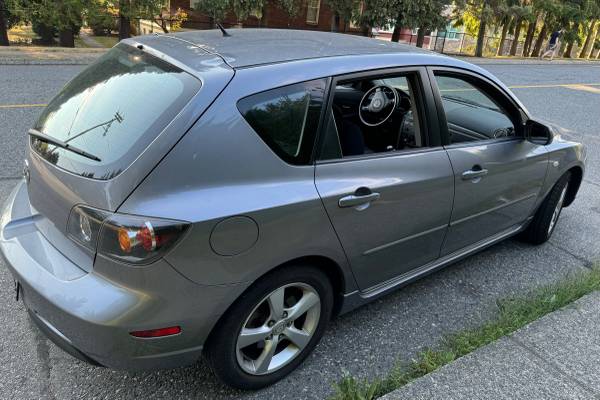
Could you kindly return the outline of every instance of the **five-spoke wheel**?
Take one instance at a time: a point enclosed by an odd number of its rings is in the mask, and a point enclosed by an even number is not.
[[[322,270],[313,266],[295,265],[278,269],[264,276],[249,288],[233,305],[218,323],[206,344],[206,355],[213,370],[220,379],[230,386],[245,389],[256,389],[272,384],[295,369],[312,350],[320,339],[331,316],[333,307],[333,289],[328,277]]]
[[[302,283],[293,283],[281,287],[275,290],[263,299],[252,311],[246,320],[238,337],[236,348],[238,363],[245,372],[258,375],[272,372],[286,365],[298,355],[308,344],[316,329],[320,315],[320,299],[316,290],[309,285]]]

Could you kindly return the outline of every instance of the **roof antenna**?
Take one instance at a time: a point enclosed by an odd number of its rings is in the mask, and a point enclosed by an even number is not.
[[[221,23],[216,23],[216,25],[221,31],[223,35],[223,37],[227,37],[231,36],[224,28]]]

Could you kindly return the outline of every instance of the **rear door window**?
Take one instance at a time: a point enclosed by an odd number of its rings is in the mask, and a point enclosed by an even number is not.
[[[311,158],[315,135],[318,127],[326,84],[326,80],[322,79],[287,86],[263,92],[241,99],[238,103],[238,109],[250,125],[269,147],[282,159],[292,164],[307,164]]]
[[[90,178],[109,179],[117,175],[133,162],[202,87],[198,79],[178,68],[156,57],[125,44],[120,44],[111,50],[70,82],[61,91],[50,103],[37,121],[34,129],[95,156],[101,161],[93,160],[32,137],[32,148],[48,161],[64,169]]]

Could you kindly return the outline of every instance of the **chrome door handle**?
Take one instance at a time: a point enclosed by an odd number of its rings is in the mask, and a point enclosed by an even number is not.
[[[483,168],[481,169],[474,169],[468,170],[462,173],[462,179],[465,180],[469,180],[477,178],[479,178],[488,174],[488,170]]]
[[[350,195],[343,197],[339,199],[338,204],[341,208],[358,206],[378,200],[380,197],[379,193],[374,192],[369,194],[361,195]]]

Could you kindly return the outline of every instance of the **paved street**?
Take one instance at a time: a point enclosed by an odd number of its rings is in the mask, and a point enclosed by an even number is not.
[[[236,392],[219,385],[202,360],[195,366],[173,370],[141,373],[127,373],[88,366],[68,356],[38,333],[29,321],[21,304],[14,301],[13,281],[0,261],[0,350],[0,398],[155,398],[194,398],[293,399],[300,398],[321,399],[331,393],[331,385],[346,371],[358,377],[372,377],[387,372],[398,358],[407,360],[423,347],[435,345],[445,334],[481,323],[494,313],[495,298],[525,292],[529,288],[560,279],[570,272],[589,267],[592,261],[599,259],[598,230],[600,223],[600,91],[600,65],[527,65],[494,63],[485,66],[511,87],[533,114],[568,129],[568,137],[584,142],[588,148],[588,170],[577,201],[564,212],[551,242],[539,247],[532,247],[513,240],[508,240],[464,261],[421,280],[397,292],[333,321],[322,342],[302,366],[281,382],[260,392]],[[65,65],[0,65],[0,203],[19,178],[24,153],[26,133],[41,110],[37,105],[46,103],[68,79],[81,70],[83,66]]]

